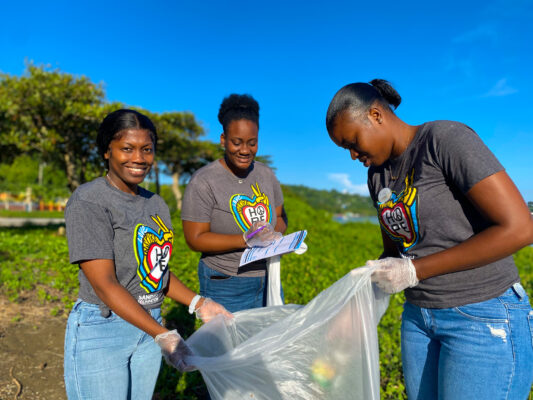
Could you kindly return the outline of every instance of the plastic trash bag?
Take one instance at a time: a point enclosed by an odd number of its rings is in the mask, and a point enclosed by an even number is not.
[[[281,296],[281,282],[280,278],[281,256],[277,255],[267,259],[268,280],[267,287],[267,300],[266,302],[267,306],[278,306],[284,304],[283,300]],[[308,248],[306,243],[302,242],[298,249],[294,250],[294,253],[298,255],[304,254]]]
[[[212,399],[260,399],[265,400],[288,399],[357,399],[366,400],[379,399],[380,391],[379,356],[377,325],[388,305],[389,296],[372,286],[370,279],[371,269],[362,267],[352,271],[317,296],[305,306],[287,305],[252,309],[234,313],[235,319],[228,321],[220,316],[205,324],[186,341],[196,356],[187,357],[187,363],[196,366],[203,376]]]
[[[268,258],[267,263],[268,276],[267,291],[267,300],[266,302],[267,306],[279,306],[284,304],[283,300],[281,296],[281,292],[280,269],[281,258],[279,255]]]

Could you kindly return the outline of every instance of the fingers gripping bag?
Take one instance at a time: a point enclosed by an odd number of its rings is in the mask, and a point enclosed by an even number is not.
[[[377,324],[388,306],[389,296],[373,286],[370,279],[371,269],[363,266],[352,271],[318,295],[305,306],[291,304],[246,310],[235,313],[231,321],[218,316],[191,335],[186,342],[195,355],[187,358],[187,363],[196,366],[203,376],[212,399],[262,399],[266,400],[287,399],[357,399],[366,400],[379,399],[380,393],[379,354],[377,332]]]

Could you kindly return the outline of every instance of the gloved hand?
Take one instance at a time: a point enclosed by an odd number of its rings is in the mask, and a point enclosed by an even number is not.
[[[243,233],[243,237],[248,247],[255,247],[253,246],[265,247],[269,245],[283,236],[280,232],[276,232],[271,224],[264,221],[257,221],[245,232]]]
[[[300,255],[305,253],[308,249],[307,243],[303,242],[300,245],[300,247],[294,251],[295,254]]]
[[[173,366],[181,372],[195,371],[197,367],[187,364],[184,358],[193,355],[192,352],[178,332],[175,329],[158,335],[155,338],[155,342],[161,347],[162,353],[166,361],[169,365]]]
[[[371,260],[367,261],[366,266],[374,268],[374,272],[372,273],[371,280],[377,284],[384,292],[391,294],[397,293],[407,288],[416,286],[419,282],[417,277],[416,270],[410,258],[396,258],[390,257],[379,260]]]
[[[204,323],[208,322],[217,315],[221,313],[224,317],[231,318],[235,317],[223,307],[223,306],[209,298],[204,298],[203,304],[197,309],[195,311],[196,316],[201,319]]]

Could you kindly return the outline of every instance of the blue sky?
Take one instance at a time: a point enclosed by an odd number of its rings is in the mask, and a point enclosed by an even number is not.
[[[533,201],[533,185],[531,161],[533,157],[533,109],[530,97],[533,92],[533,1],[527,0],[449,1],[445,2],[403,1],[358,2],[354,1],[191,1],[187,2],[169,1],[106,1],[76,2],[59,1],[35,1],[3,2],[0,29],[0,71],[17,75],[23,74],[25,59],[73,74],[87,76],[94,82],[103,82],[108,99],[158,112],[187,110],[193,112],[207,132],[206,138],[218,141],[221,129],[216,117],[222,97],[234,92],[253,94],[261,106],[259,154],[271,154],[280,182],[366,194],[366,169],[330,141],[325,128],[326,109],[334,93],[347,83],[383,78],[393,83],[404,100],[396,112],[404,121],[414,125],[437,119],[459,120],[473,127],[500,160],[526,200]]]

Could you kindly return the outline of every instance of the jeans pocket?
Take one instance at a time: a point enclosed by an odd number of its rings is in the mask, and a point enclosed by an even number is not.
[[[482,302],[469,304],[453,308],[457,314],[472,321],[496,323],[504,323],[508,322],[507,308],[500,302],[498,298],[494,298]]]
[[[85,326],[90,326],[104,324],[109,323],[114,321],[119,317],[114,313],[112,312],[109,317],[103,317],[99,308],[81,308],[80,311],[79,324]]]
[[[211,280],[226,280],[231,278],[231,276],[214,275],[213,275],[208,278]]]

